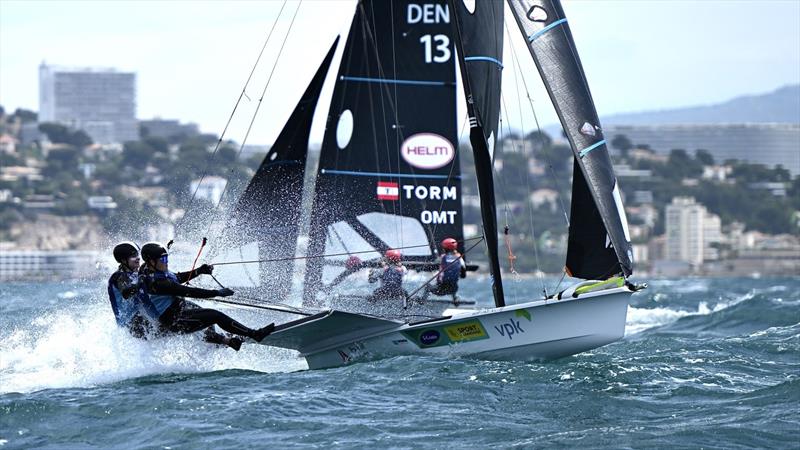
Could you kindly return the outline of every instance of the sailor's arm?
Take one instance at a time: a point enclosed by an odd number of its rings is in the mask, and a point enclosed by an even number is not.
[[[197,277],[202,274],[211,274],[213,271],[213,266],[208,264],[204,264],[190,271],[176,273],[176,277],[177,277],[180,283],[184,283],[188,281]]]
[[[138,277],[135,273],[130,273],[122,272],[115,282],[116,287],[120,292],[124,299],[128,299],[136,293],[138,289]]]
[[[222,295],[219,290],[213,290],[187,286],[164,279],[154,280],[150,285],[150,289],[152,293],[157,294],[196,298],[209,298]]]

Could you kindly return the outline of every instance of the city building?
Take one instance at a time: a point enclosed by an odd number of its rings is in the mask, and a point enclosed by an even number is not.
[[[721,222],[719,217],[709,213],[703,205],[696,203],[695,199],[690,197],[675,197],[670,204],[666,206],[665,218],[666,238],[664,253],[664,258],[668,260],[683,261],[693,265],[701,265],[704,261],[718,259],[719,255],[715,244],[722,241]]]
[[[0,281],[17,280],[45,279],[50,280],[64,278],[75,278],[90,275],[95,272],[96,263],[101,255],[94,251],[76,251],[72,250],[58,251],[3,249],[0,253]]]
[[[145,120],[139,121],[139,126],[143,136],[147,136],[158,137],[166,139],[181,137],[189,137],[198,135],[200,133],[197,124],[192,123],[182,124],[177,120],[171,120],[155,118],[150,120]]]
[[[760,122],[750,124],[702,124],[680,125],[610,125],[605,127],[604,134],[610,139],[617,135],[624,135],[634,144],[646,144],[659,155],[668,155],[672,149],[684,149],[692,156],[697,149],[706,149],[718,163],[731,159],[761,164],[771,167],[781,165],[795,175],[800,174],[800,124],[786,123],[765,124]]]
[[[39,68],[39,122],[54,122],[85,131],[96,142],[102,144],[117,143],[139,139],[136,117],[136,74],[131,72],[120,72],[110,68],[72,68],[47,65],[43,62]]]

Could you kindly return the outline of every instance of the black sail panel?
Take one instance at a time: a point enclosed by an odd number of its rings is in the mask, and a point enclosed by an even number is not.
[[[294,257],[299,233],[304,175],[307,157],[309,136],[316,105],[339,40],[337,37],[282,130],[238,201],[233,215],[237,224],[230,228],[239,242],[258,242],[260,260],[275,259],[286,259],[282,261],[261,262],[261,286],[275,299],[282,300],[290,290],[293,271],[293,262],[290,258]]]
[[[460,39],[464,54],[465,65],[469,75],[469,89],[485,135],[490,155],[494,160],[494,149],[497,140],[501,101],[501,94],[504,16],[503,12],[504,6],[502,1],[476,1],[472,11],[468,10],[462,1],[452,2],[459,23]]]
[[[489,259],[490,270],[493,278],[492,288],[496,307],[503,307],[505,303],[499,260],[495,200],[493,178],[494,145],[496,140],[500,106],[500,93],[502,62],[503,2],[476,2],[473,11],[468,11],[463,3],[451,0],[450,4],[456,12],[457,20],[453,22],[457,36],[456,40],[464,90],[470,124],[470,141],[472,146],[479,189],[483,227]]]
[[[516,21],[527,41],[531,53],[550,96],[577,161],[577,169],[573,183],[573,202],[577,201],[580,205],[572,205],[567,267],[572,276],[589,279],[606,277],[612,274],[623,273],[626,277],[632,273],[632,249],[622,202],[606,144],[587,82],[562,6],[558,0],[507,0]],[[595,219],[601,217],[604,233],[585,229],[598,226]],[[613,253],[595,251],[599,246],[613,248]],[[585,192],[581,192],[581,180],[585,181]],[[576,261],[586,259],[597,260],[590,263]],[[594,202],[583,201],[590,196]]]
[[[376,261],[387,248],[402,248],[404,261],[432,262],[437,258],[438,244],[446,236],[462,241],[461,186],[456,141],[456,103],[454,53],[450,24],[450,12],[444,0],[426,2],[367,0],[358,3],[344,51],[333,95],[321,151],[311,216],[304,299],[305,304],[319,304],[318,294],[346,271],[344,261],[350,255],[365,261]]]

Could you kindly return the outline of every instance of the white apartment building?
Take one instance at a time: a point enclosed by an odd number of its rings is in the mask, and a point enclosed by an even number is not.
[[[39,68],[39,122],[54,122],[85,131],[98,144],[122,143],[126,141],[137,140],[139,136],[136,118],[136,73],[120,72],[110,68],[72,68],[46,65],[42,63]]]
[[[46,279],[61,279],[67,277],[75,278],[94,274],[96,270],[96,265],[102,255],[93,251],[52,251],[30,250],[4,250],[0,254],[0,280],[4,281],[15,280]]]
[[[683,261],[697,265],[701,264],[705,261],[719,259],[718,250],[711,245],[722,240],[720,217],[709,213],[703,205],[696,203],[695,199],[690,197],[675,197],[670,204],[666,206],[666,232],[665,259]]]

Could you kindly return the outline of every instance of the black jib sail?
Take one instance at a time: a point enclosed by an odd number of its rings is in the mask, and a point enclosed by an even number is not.
[[[573,175],[573,189],[566,269],[571,276],[587,279],[602,279],[621,273],[628,277],[632,272],[632,251],[627,223],[616,179],[596,111],[580,60],[562,6],[558,0],[507,0],[516,21],[527,41],[530,52],[537,66],[574,153],[576,170]]]
[[[493,280],[493,292],[496,306],[505,306],[498,251],[497,222],[493,181],[493,172],[494,148],[496,140],[500,106],[500,90],[502,73],[503,21],[503,3],[498,1],[476,1],[471,12],[463,3],[450,0],[450,4],[456,12],[455,28],[457,35],[457,46],[462,78],[470,124],[470,138],[475,162],[481,205],[482,220]]]
[[[355,266],[344,264],[350,255],[364,262],[377,261],[388,248],[400,248],[404,260],[431,264],[436,258],[438,243],[447,236],[462,241],[461,188],[456,136],[456,100],[454,54],[450,11],[444,0],[426,2],[367,0],[358,3],[344,52],[334,91],[321,151],[311,218],[304,298],[306,304],[318,304],[316,294]]]
[[[233,216],[237,223],[228,230],[236,234],[234,240],[242,243],[258,241],[261,279],[259,284],[277,301],[283,301],[291,288],[293,266],[301,218],[302,193],[310,130],[317,102],[338,43],[337,37],[281,132],[238,201]]]

